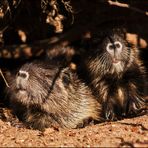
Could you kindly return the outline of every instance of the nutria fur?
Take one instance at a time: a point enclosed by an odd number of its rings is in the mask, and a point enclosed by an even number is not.
[[[103,105],[103,109],[104,115],[107,120],[113,120],[131,116],[136,116],[145,106],[144,92],[145,86],[145,70],[142,63],[139,58],[138,49],[133,46],[126,40],[125,29],[119,27],[117,28],[109,28],[106,30],[102,30],[101,36],[97,36],[97,33],[91,37],[88,41],[87,48],[87,53],[85,59],[83,55],[85,70],[85,75],[88,74],[85,79],[93,91],[93,93],[97,98],[99,102]]]
[[[48,127],[56,126],[64,128],[76,128],[83,125],[87,119],[92,119],[100,121],[100,117],[101,107],[99,103],[94,98],[91,92],[87,86],[78,79],[76,73],[69,68],[62,68],[59,66],[48,63],[42,62],[31,62],[33,63],[28,63],[22,66],[16,76],[13,80],[9,81],[10,87],[8,91],[10,98],[11,106],[17,116],[28,125],[32,128],[42,130]]]

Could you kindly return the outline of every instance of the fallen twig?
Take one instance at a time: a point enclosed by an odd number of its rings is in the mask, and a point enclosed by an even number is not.
[[[9,87],[9,86],[3,74],[1,68],[0,70],[0,74],[2,77],[7,87]]]
[[[120,7],[128,8],[134,11],[144,14],[148,16],[148,12],[146,12],[142,10],[135,7],[131,7],[130,5],[125,3],[121,3],[117,1],[114,1],[108,0],[108,2],[110,5],[114,5]]]

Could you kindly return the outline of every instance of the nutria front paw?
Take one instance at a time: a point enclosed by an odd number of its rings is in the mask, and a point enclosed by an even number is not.
[[[114,112],[114,109],[112,104],[107,104],[107,102],[105,106],[104,104],[104,110],[103,108],[104,112],[104,115],[106,120],[109,121],[117,120],[116,116]]]
[[[128,111],[127,115],[130,116],[135,116],[136,115],[137,116],[143,112],[145,109],[146,111],[146,101],[143,97],[137,96],[135,98],[134,96],[131,100],[130,98]]]

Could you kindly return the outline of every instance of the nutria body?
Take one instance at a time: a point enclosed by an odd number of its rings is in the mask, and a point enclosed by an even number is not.
[[[61,68],[52,64],[46,63],[36,62],[32,62],[22,66],[13,81],[11,81],[9,92],[11,105],[16,115],[28,125],[33,128],[42,130],[47,127],[56,126],[64,128],[76,128],[80,126],[78,125],[83,125],[83,122],[88,119],[100,120],[100,116],[101,108],[100,104],[95,100],[88,87],[78,79],[76,74],[68,68]]]
[[[97,98],[99,102],[103,105],[103,110],[105,118],[109,120],[119,119],[119,118],[136,115],[140,112],[145,105],[144,93],[145,81],[145,71],[141,61],[139,59],[138,54],[138,50],[134,47],[130,45],[126,39],[125,32],[120,28],[111,28],[101,37],[97,37],[96,34],[94,39],[93,36],[90,40],[89,47],[85,60],[85,68],[88,74],[86,79],[89,85],[92,89],[94,94]]]

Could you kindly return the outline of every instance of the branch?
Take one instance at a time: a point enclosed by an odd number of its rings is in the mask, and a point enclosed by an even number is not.
[[[129,4],[121,3],[117,1],[113,2],[115,1],[108,0],[108,2],[111,6],[112,5],[120,7],[128,8],[136,12],[138,12],[144,14],[148,16],[148,12],[146,12],[142,10],[135,7],[131,7]]]
[[[5,78],[1,69],[0,70],[0,74],[2,77],[7,87],[9,87],[9,86]]]

